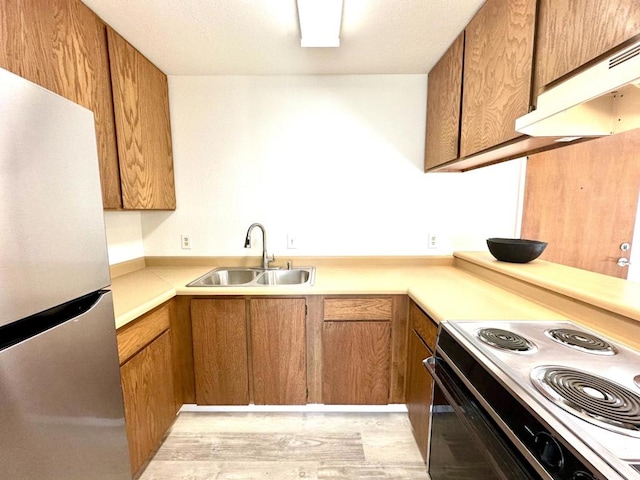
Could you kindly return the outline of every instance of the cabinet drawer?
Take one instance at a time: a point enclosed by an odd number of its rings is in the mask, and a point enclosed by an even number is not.
[[[170,312],[170,304],[166,303],[155,310],[148,313],[139,319],[127,325],[117,332],[117,337],[119,361],[120,365],[124,364],[125,362],[169,328]]]
[[[324,300],[324,310],[323,319],[326,321],[361,321],[365,320],[378,321],[385,320],[390,321],[392,317],[392,298],[388,297],[381,297],[377,298],[333,298]]]
[[[435,350],[438,328],[437,324],[427,315],[421,310],[419,306],[412,301],[410,304],[410,328],[415,330],[420,336],[433,353]]]

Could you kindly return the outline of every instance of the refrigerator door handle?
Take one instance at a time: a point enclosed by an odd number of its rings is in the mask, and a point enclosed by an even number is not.
[[[0,326],[0,352],[14,345],[27,340],[35,336],[45,332],[59,325],[82,315],[91,310],[100,300],[107,291],[100,290],[47,310],[4,326]]]

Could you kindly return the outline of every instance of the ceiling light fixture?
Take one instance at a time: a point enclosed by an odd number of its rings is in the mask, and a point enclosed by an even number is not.
[[[299,21],[301,32],[301,47],[340,47],[340,31],[342,18],[343,0],[297,0]]]

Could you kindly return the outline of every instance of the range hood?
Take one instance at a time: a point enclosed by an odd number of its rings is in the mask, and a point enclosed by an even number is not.
[[[555,141],[569,141],[583,137],[596,137],[609,135],[640,127],[640,41],[613,54],[545,91],[538,96],[537,109],[521,117],[516,120],[516,131],[533,137],[565,137]]]

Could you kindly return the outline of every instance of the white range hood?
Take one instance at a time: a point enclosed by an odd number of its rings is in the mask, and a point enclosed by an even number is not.
[[[558,139],[568,141],[582,137],[594,137],[610,135],[640,127],[640,41],[621,50],[553,87],[538,96],[537,109],[521,117],[516,120],[516,130],[527,135],[537,137],[569,137]]]

